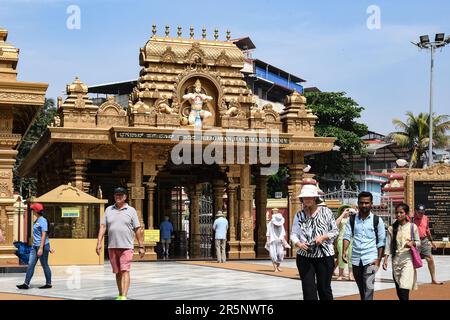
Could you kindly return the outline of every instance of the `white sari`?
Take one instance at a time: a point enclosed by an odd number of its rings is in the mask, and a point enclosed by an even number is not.
[[[281,263],[283,261],[285,254],[285,248],[291,247],[288,244],[285,239],[286,232],[283,226],[279,226],[273,225],[272,221],[268,223],[266,235],[268,239],[265,246],[266,250],[268,250],[271,258],[273,262],[277,263]]]

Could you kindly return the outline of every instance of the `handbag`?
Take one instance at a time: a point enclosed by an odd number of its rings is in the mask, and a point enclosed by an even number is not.
[[[422,258],[421,260],[420,254],[417,248],[413,246],[413,247],[410,248],[410,250],[412,258],[413,267],[416,269],[421,268],[423,265]],[[411,237],[412,241],[415,241],[414,232],[414,223],[411,223]]]

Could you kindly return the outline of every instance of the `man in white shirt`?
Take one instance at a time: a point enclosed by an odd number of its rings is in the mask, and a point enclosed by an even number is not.
[[[217,260],[218,263],[226,263],[226,254],[225,250],[227,237],[228,223],[227,219],[222,211],[218,211],[213,225],[213,229],[215,232],[215,241]]]

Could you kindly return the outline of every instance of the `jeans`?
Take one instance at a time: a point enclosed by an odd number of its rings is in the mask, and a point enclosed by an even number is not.
[[[40,262],[43,268],[46,280],[46,284],[51,285],[51,272],[50,268],[48,264],[48,258],[50,250],[50,245],[48,244],[43,247],[43,254],[38,258],[38,254],[39,246],[33,246],[30,252],[29,260],[28,265],[27,271],[26,273],[25,284],[29,285],[34,273],[35,267],[39,258]]]
[[[374,264],[370,264],[363,266],[361,260],[359,266],[353,265],[353,274],[359,290],[361,300],[373,300],[374,290],[375,279],[375,275],[378,269]]]
[[[332,256],[321,258],[312,258],[302,257],[301,255],[297,255],[297,267],[301,278],[303,295],[303,300],[318,300],[317,293],[320,300],[333,300],[333,295],[331,285],[332,276],[334,269],[334,257]]]
[[[217,260],[219,262],[226,262],[226,253],[225,249],[226,245],[226,239],[216,239],[215,241]]]

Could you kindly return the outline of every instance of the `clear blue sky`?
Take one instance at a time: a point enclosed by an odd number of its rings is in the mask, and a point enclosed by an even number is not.
[[[365,108],[361,119],[371,130],[387,133],[393,130],[392,118],[404,118],[405,111],[428,112],[429,86],[429,53],[420,51],[408,41],[417,40],[420,34],[450,33],[450,2],[445,0],[411,1],[348,0],[294,1],[274,1],[270,0],[248,1],[229,0],[225,1],[138,0],[134,1],[104,0],[77,1],[53,0],[0,0],[0,26],[9,29],[8,41],[21,49],[18,71],[20,81],[49,82],[48,98],[64,94],[65,85],[78,76],[89,85],[137,78],[139,70],[138,59],[139,48],[143,46],[150,36],[153,22],[158,25],[158,33],[162,35],[166,24],[170,25],[174,35],[179,24],[186,35],[191,24],[199,35],[205,26],[211,39],[214,28],[218,28],[223,39],[226,29],[230,29],[233,37],[250,36],[257,47],[254,56],[275,65],[307,80],[306,86],[316,86],[325,91],[344,91]],[[450,114],[450,46],[436,54],[435,83],[435,112]],[[66,27],[67,7],[73,4],[78,5],[81,11],[81,30],[71,30]],[[366,11],[371,4],[379,6],[381,13],[381,30],[368,30],[366,23],[369,15]]]

